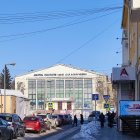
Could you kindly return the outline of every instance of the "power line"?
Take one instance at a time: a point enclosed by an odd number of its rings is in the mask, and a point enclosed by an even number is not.
[[[63,24],[55,27],[44,29],[36,31],[29,32],[16,34],[11,34],[3,36],[0,36],[0,38],[5,38],[18,37],[18,38],[11,39],[5,40],[1,40],[0,42],[3,42],[17,39],[26,37],[27,36],[31,35],[45,32],[53,30],[67,27],[82,23],[86,22],[100,18],[107,16],[114,13],[118,12],[118,10],[107,14],[106,14],[96,17],[80,21],[76,22],[72,22]]]
[[[57,61],[56,65],[58,63],[60,63],[67,58],[79,50],[84,47],[91,42],[97,38],[105,32],[113,25],[115,25],[113,24],[117,22],[116,21],[114,22],[107,27],[97,34],[95,35],[84,43],[79,47],[75,49],[62,58],[58,61]]]
[[[111,11],[123,8],[121,7],[108,7],[106,8],[91,9],[85,10],[78,10],[60,11],[45,13],[47,12],[43,13],[42,12],[38,13],[33,13],[19,14],[13,15],[15,14],[5,15],[1,15],[0,18],[0,24],[13,24],[17,23],[34,22],[38,21],[51,20],[65,18],[80,16],[85,16],[83,15],[90,16],[94,14]]]

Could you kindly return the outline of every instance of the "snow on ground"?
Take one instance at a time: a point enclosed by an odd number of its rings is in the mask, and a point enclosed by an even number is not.
[[[99,134],[100,125],[98,121],[94,121],[90,122],[91,123],[81,125],[81,128],[79,133],[73,136],[72,140],[95,140],[97,135]]]

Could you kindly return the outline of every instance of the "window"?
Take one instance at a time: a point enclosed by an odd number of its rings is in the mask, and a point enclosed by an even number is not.
[[[48,98],[55,98],[55,80],[48,80],[47,83],[47,91],[45,97]]]
[[[31,100],[35,100],[36,98],[36,80],[28,80],[28,98]]]
[[[56,80],[56,98],[64,98],[64,80]]]

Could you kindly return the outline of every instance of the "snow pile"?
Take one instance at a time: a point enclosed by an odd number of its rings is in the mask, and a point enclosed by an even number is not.
[[[75,137],[71,138],[74,140],[79,140],[77,139],[83,140],[81,139],[87,140],[85,139],[90,140],[94,140],[96,136],[97,135],[98,135],[100,127],[99,122],[95,121],[94,121],[90,122],[91,123],[81,125],[81,129],[79,133],[73,136]]]

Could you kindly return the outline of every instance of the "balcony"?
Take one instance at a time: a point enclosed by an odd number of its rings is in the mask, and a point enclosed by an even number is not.
[[[132,0],[131,3],[131,15],[132,13],[131,17],[132,21],[139,21],[140,19],[140,0]]]
[[[140,0],[132,0],[131,6],[132,10],[136,10],[140,9]]]

